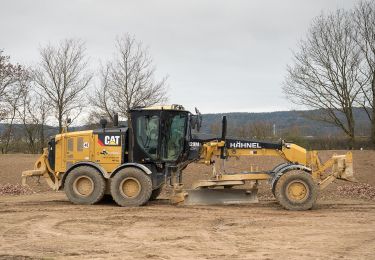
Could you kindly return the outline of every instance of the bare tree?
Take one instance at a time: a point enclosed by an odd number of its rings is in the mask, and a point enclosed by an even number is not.
[[[2,153],[8,153],[10,145],[14,132],[14,124],[17,120],[18,110],[21,104],[22,96],[28,91],[26,83],[28,76],[27,71],[22,69],[17,74],[16,79],[13,83],[9,85],[6,91],[4,92],[2,97],[4,101],[3,100],[4,109],[6,116],[5,121],[6,125],[5,130],[2,134],[2,138],[4,141],[1,148]]]
[[[3,54],[3,50],[0,50],[0,97],[3,97],[3,93],[4,94],[7,87],[14,81],[13,72],[13,66],[9,61],[9,56],[4,56]]]
[[[91,80],[92,75],[87,72],[87,61],[85,55],[85,50],[84,43],[78,40],[71,39],[67,39],[60,42],[57,47],[49,45],[40,49],[41,62],[33,72],[33,78],[37,85],[41,93],[44,97],[52,106],[55,112],[55,116],[58,121],[60,133],[62,130],[64,117],[76,117],[81,111],[84,98],[83,92]]]
[[[149,106],[160,103],[166,100],[166,76],[158,82],[155,78],[155,67],[147,49],[143,47],[142,43],[135,40],[135,38],[127,34],[116,39],[116,53],[114,59],[106,64],[101,70],[101,86],[96,90],[94,95],[91,100],[95,107],[95,113],[100,114],[104,114],[112,119],[112,115],[113,111],[118,111],[122,117],[129,119],[129,110],[136,107],[145,106]]]
[[[43,98],[43,96],[36,92],[30,87],[28,91],[26,91],[22,97],[21,105],[18,110],[19,116],[21,121],[23,125],[24,133],[28,147],[29,152],[34,153],[41,152],[45,145],[45,129],[48,117],[49,117],[49,111],[51,107],[49,103]]]
[[[235,125],[232,126],[231,133],[232,134],[237,137],[241,138],[252,139],[264,140],[272,137],[272,124],[268,122],[264,121],[255,121],[246,124],[240,125],[235,126]]]
[[[337,126],[343,130],[353,143],[355,138],[354,128],[355,124],[353,113],[353,105],[358,96],[365,81],[361,76],[360,70],[361,58],[360,51],[356,43],[353,39],[353,26],[349,13],[339,9],[337,12],[327,15],[321,15],[315,19],[309,31],[306,39],[300,43],[300,51],[294,54],[294,60],[293,65],[287,68],[288,74],[283,89],[288,99],[297,104],[303,105],[308,108],[321,109],[316,119],[324,121]]]
[[[272,131],[273,127],[271,123],[270,122],[262,121],[255,121],[257,122],[249,123],[248,126],[249,132],[251,137],[256,139],[261,140],[272,137]]]
[[[10,88],[12,84],[16,82],[18,77],[23,73],[23,67],[17,64],[15,65],[10,62],[10,57],[8,56],[3,55],[3,50],[0,50],[0,121],[4,119],[7,115],[4,104],[3,106],[1,102],[5,102],[7,92]]]
[[[362,92],[358,99],[359,104],[364,108],[371,122],[371,136],[372,144],[375,145],[375,71],[375,2],[371,1],[365,1],[358,4],[353,12],[353,19],[355,26],[355,31],[353,39],[355,40],[361,51],[364,58],[364,66],[362,71],[368,81],[367,84],[363,85]]]
[[[209,127],[209,133],[212,135],[218,136],[220,135],[222,130],[221,128],[221,126],[222,128],[221,123],[217,122],[212,123]]]
[[[110,87],[111,85],[109,81],[109,76],[111,69],[110,62],[103,67],[101,68],[100,72],[100,76],[101,84],[99,88],[95,89],[94,95],[90,97],[90,102],[94,105],[94,109],[95,110],[91,111],[90,120],[96,120],[98,123],[100,118],[104,115],[108,117],[112,122],[113,120],[114,111],[118,111],[120,109],[116,106],[112,92],[110,92]],[[126,117],[126,112],[125,115]]]

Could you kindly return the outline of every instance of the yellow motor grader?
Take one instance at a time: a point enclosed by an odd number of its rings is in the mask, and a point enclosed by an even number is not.
[[[353,173],[352,154],[349,152],[344,155],[335,155],[326,162],[321,162],[316,151],[307,151],[298,145],[282,141],[275,143],[259,141],[230,139],[226,137],[227,121],[223,116],[221,137],[206,139],[195,138],[191,131],[201,128],[202,118],[198,110],[193,114],[186,110],[180,105],[135,108],[130,113],[131,119],[128,127],[118,125],[118,116],[115,114],[113,127],[107,128],[107,120],[101,119],[102,128],[94,130],[69,132],[66,130],[50,139],[48,146],[35,164],[34,169],[22,172],[22,181],[25,186],[29,177],[43,177],[53,190],[64,190],[69,200],[76,204],[93,204],[101,200],[105,194],[110,194],[119,206],[140,206],[158,197],[164,184],[172,186],[174,191],[170,198],[172,202],[186,205],[248,203],[257,202],[256,192],[258,181],[267,180],[277,201],[285,208],[291,210],[310,210],[316,202],[319,190],[323,189],[336,179],[354,180]],[[276,156],[284,159],[284,163],[276,165],[267,171],[250,171],[231,173],[226,172],[225,167],[215,167],[217,158],[223,163],[229,158],[240,156]],[[192,162],[201,163],[212,166],[212,178],[195,183],[191,189],[185,190],[182,184],[183,170]],[[240,189],[242,185],[250,182],[251,188]]]

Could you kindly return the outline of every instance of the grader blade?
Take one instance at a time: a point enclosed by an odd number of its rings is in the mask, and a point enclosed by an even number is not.
[[[252,191],[241,189],[211,189],[206,188],[202,189],[198,189],[186,190],[184,201],[180,204],[185,205],[215,205],[238,204],[245,204],[258,203],[257,192],[256,190],[250,190]]]

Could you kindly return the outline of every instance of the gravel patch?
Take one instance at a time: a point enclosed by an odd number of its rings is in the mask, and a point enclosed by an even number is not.
[[[27,186],[23,186],[19,184],[11,184],[7,183],[9,184],[0,185],[0,195],[28,195],[34,193],[32,189]]]
[[[359,184],[340,186],[337,187],[337,190],[341,195],[353,198],[361,198],[375,200],[375,187],[365,183],[359,183]]]

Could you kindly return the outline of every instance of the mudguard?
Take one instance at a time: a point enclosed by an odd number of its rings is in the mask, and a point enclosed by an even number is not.
[[[286,165],[282,164],[276,167],[275,166],[275,171],[272,171],[272,176],[274,176],[270,180],[272,191],[273,195],[275,191],[275,187],[278,179],[285,173],[292,170],[302,170],[306,172],[311,173],[312,171],[312,169],[306,166],[297,164],[287,164],[286,162]]]
[[[121,165],[114,170],[113,171],[109,176],[109,178],[111,178],[120,170],[129,167],[134,167],[139,169],[143,171],[145,174],[150,175],[152,174],[152,172],[149,168],[144,165],[136,163],[126,163]]]

